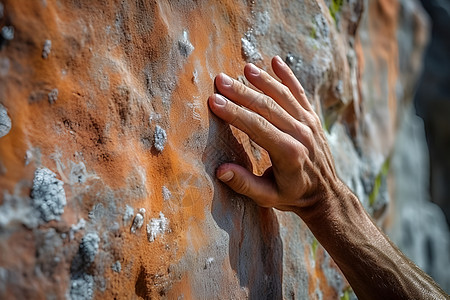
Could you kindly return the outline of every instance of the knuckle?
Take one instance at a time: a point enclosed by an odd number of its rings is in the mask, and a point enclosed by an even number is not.
[[[257,126],[263,130],[267,129],[269,126],[269,122],[264,118],[258,115],[256,118],[256,120]]]
[[[250,190],[250,185],[248,181],[241,178],[239,178],[234,180],[233,185],[235,191],[241,194],[248,195]]]
[[[241,82],[235,81],[233,86],[237,94],[243,95],[243,94],[247,93],[247,89],[249,89],[243,84]]]
[[[287,162],[286,160],[287,165],[286,168],[293,170],[297,170],[302,168],[304,163],[303,163],[305,159],[308,155],[308,151],[304,146],[299,143],[292,143],[288,152],[286,156],[287,158]]]
[[[305,91],[303,87],[299,82],[298,85],[298,92],[300,95],[301,96],[306,96],[305,93]]]
[[[266,107],[269,112],[273,112],[278,110],[278,104],[271,98],[267,96],[264,96],[264,100],[265,104]]]
[[[290,99],[292,98],[292,94],[290,90],[285,86],[281,89],[280,94],[280,96],[285,99]]]

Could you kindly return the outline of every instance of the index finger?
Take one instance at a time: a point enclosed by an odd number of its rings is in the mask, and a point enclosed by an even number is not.
[[[293,153],[302,151],[306,156],[308,152],[305,146],[293,138],[288,134],[283,132],[261,116],[255,113],[241,107],[232,102],[221,95],[215,94],[209,98],[209,105],[211,109],[219,118],[243,131],[256,143],[265,149],[269,154],[271,159],[274,164],[282,166],[287,156],[292,156]]]

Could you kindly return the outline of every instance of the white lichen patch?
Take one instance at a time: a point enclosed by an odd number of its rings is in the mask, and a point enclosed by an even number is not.
[[[81,244],[80,242],[79,252],[82,259],[84,263],[89,264],[93,262],[97,253],[98,252],[100,239],[97,233],[87,233],[82,239]]]
[[[59,92],[57,88],[53,89],[49,92],[48,96],[48,100],[50,104],[52,104],[56,102],[57,101]]]
[[[167,134],[165,130],[161,127],[158,125],[157,124],[155,128],[154,141],[154,146],[156,150],[160,152],[163,151],[165,145],[167,141]]]
[[[151,125],[153,121],[157,122],[161,120],[161,114],[153,112],[151,112],[149,118],[149,124]]]
[[[213,262],[214,262],[214,258],[213,257],[209,257],[208,259],[207,257],[205,264],[204,269],[206,269],[210,268]]]
[[[263,59],[261,55],[257,49],[256,44],[256,39],[250,34],[246,34],[246,36],[242,38],[241,37],[241,42],[242,52],[248,63],[249,62],[255,62]]]
[[[2,35],[3,39],[8,40],[8,41],[13,39],[14,37],[14,27],[12,26],[4,26],[1,30],[1,37]]]
[[[169,189],[165,186],[162,187],[162,192],[163,198],[166,202],[167,201],[171,199],[172,195]]]
[[[136,233],[136,230],[140,229],[143,225],[144,221],[144,217],[145,213],[146,212],[144,208],[141,208],[134,218],[133,223],[130,230],[132,233]]]
[[[196,84],[200,83],[199,82],[199,74],[196,68],[193,72],[192,78],[192,82]]]
[[[161,235],[168,230],[169,221],[168,220],[161,211],[159,215],[160,216],[159,218],[155,218],[151,219],[149,224],[147,224],[147,235],[149,242],[151,242],[155,241],[156,237],[159,235]]]
[[[56,174],[46,168],[38,168],[35,172],[31,194],[31,198],[33,199],[33,207],[39,212],[42,219],[46,222],[53,220],[59,220],[61,215],[63,214],[66,203],[66,197],[62,181],[56,178]]]
[[[125,212],[123,216],[123,220],[124,224],[126,224],[130,221],[131,221],[134,215],[134,208],[128,205],[126,205]]]
[[[12,123],[10,118],[8,115],[6,108],[1,104],[0,105],[0,138],[8,134],[11,129]]]
[[[74,239],[75,233],[79,231],[84,229],[86,225],[86,222],[82,217],[77,224],[73,224],[70,228],[69,235],[69,239],[72,240]]]
[[[193,51],[195,49],[194,47],[189,40],[188,32],[187,31],[183,31],[183,33],[182,37],[178,42],[178,47],[180,52],[184,57],[188,57]]]
[[[114,272],[119,273],[121,272],[121,265],[120,261],[116,261],[111,267]]]
[[[92,299],[94,291],[94,280],[93,276],[85,273],[82,273],[81,275],[75,278],[72,278],[70,288],[70,298],[68,299],[85,300]]]
[[[42,58],[47,59],[51,51],[52,44],[51,40],[46,40],[44,43],[43,49],[42,52]]]
[[[201,108],[201,104],[199,100],[197,99],[193,99],[195,100],[191,103],[187,103],[187,105],[192,111],[192,118],[195,120],[199,121],[201,120],[201,116],[200,112]]]

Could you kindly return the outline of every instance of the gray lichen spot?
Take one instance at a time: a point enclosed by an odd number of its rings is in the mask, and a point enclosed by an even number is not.
[[[121,265],[120,261],[116,261],[111,267],[114,272],[119,273],[121,272]]]
[[[47,59],[51,51],[52,44],[51,40],[46,40],[44,43],[43,49],[42,52],[42,58]]]
[[[31,194],[31,198],[33,199],[33,207],[40,213],[40,217],[46,222],[53,220],[59,220],[61,215],[63,214],[66,203],[66,197],[62,181],[56,178],[56,174],[46,168],[38,168],[35,172]]]
[[[52,89],[48,95],[48,100],[50,104],[52,104],[56,102],[57,101],[59,92],[58,89],[54,88],[56,89]]]
[[[0,104],[0,138],[4,136],[9,133],[10,130],[12,125],[11,120],[8,115],[6,109],[3,105]]]
[[[160,152],[163,151],[165,145],[167,141],[167,134],[165,130],[158,125],[156,125],[154,137],[154,146],[156,149],[156,150]]]
[[[136,230],[141,228],[144,222],[145,209],[143,208],[141,208],[134,218],[132,226],[130,230],[132,233],[136,233]]]
[[[80,242],[79,252],[83,262],[89,265],[90,264],[95,260],[95,257],[98,251],[100,238],[99,237],[97,233],[87,233],[82,239],[81,244]]]
[[[178,47],[180,51],[180,52],[184,57],[188,57],[193,51],[195,49],[194,47],[189,40],[188,32],[187,31],[183,31],[183,33],[182,37],[178,42]]]
[[[256,47],[256,39],[250,34],[246,34],[246,36],[242,38],[241,39],[242,52],[245,58],[248,62],[255,62],[261,60],[262,58],[261,54],[258,51]]]
[[[163,185],[162,190],[163,199],[166,201],[171,200],[169,199],[173,196],[172,195],[170,191],[165,185],[164,187]]]
[[[13,39],[14,37],[14,27],[12,26],[4,26],[1,31],[1,36],[2,36],[4,40],[8,40],[9,41]]]
[[[149,224],[147,224],[147,235],[149,242],[153,242],[159,234],[160,235],[161,235],[168,230],[168,226],[169,222],[162,212],[160,212],[160,218],[155,218],[151,219]]]
[[[75,300],[88,300],[92,299],[94,290],[94,280],[93,276],[85,273],[84,273],[79,276],[80,277],[74,278],[72,279],[71,284],[70,295],[70,299]]]
[[[134,208],[128,205],[126,205],[125,212],[123,216],[123,220],[124,224],[126,224],[130,221],[131,221],[134,215]]]

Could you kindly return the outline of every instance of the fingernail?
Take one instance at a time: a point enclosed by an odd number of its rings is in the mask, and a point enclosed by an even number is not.
[[[214,98],[214,101],[217,106],[221,106],[222,107],[226,105],[226,100],[222,95],[216,94]]]
[[[219,179],[223,182],[227,182],[231,180],[234,176],[234,173],[232,171],[228,171],[226,172],[220,176],[219,175]]]
[[[223,74],[222,75],[222,84],[225,86],[231,86],[233,82],[231,78],[232,77],[227,76],[229,75]]]
[[[276,57],[275,55],[275,59],[277,63],[281,66],[285,66],[286,65],[284,61],[282,60],[280,56],[277,55]]]
[[[249,70],[250,74],[254,75],[255,76],[256,76],[260,74],[260,69],[255,66],[254,64],[250,63],[249,66]]]

